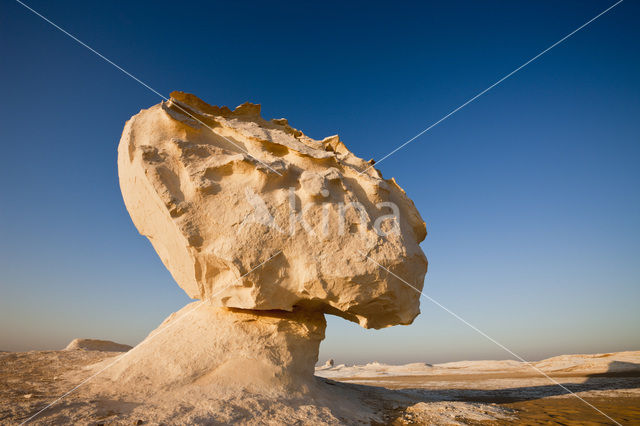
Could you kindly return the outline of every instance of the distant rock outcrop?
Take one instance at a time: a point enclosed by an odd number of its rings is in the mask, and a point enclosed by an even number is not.
[[[128,352],[133,347],[125,344],[120,344],[115,342],[106,340],[88,339],[76,338],[68,344],[65,350],[76,350],[99,351],[122,352]]]
[[[334,360],[332,359],[328,359],[325,363],[321,368],[330,368],[334,367]]]

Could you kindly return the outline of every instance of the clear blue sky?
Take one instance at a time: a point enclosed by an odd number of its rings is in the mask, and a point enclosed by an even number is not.
[[[386,177],[396,177],[426,219],[429,234],[422,246],[431,263],[424,287],[427,293],[511,349],[530,359],[571,352],[599,352],[640,349],[640,25],[640,4],[628,0],[378,166]],[[283,117],[314,138],[337,134],[360,157],[377,159],[609,6],[614,1],[440,2],[412,6],[401,3],[297,3],[81,2],[28,0],[28,4],[161,92],[190,91],[213,104],[234,106],[247,101],[262,103],[265,118]],[[134,344],[188,300],[161,263],[148,241],[137,233],[124,206],[117,180],[116,149],[126,119],[159,101],[158,97],[11,0],[0,1],[1,157],[2,202],[0,212],[0,350],[61,348],[74,337],[94,337]],[[422,301],[422,313],[412,326],[371,331],[331,317],[320,358],[333,357],[339,362],[385,361],[394,362],[508,358],[508,354],[430,302]]]

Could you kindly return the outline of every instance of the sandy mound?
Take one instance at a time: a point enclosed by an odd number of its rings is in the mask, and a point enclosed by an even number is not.
[[[76,338],[68,344],[65,350],[77,350],[98,351],[127,352],[133,347],[125,344],[120,344],[115,342],[106,340],[88,339]]]
[[[371,419],[382,420],[382,410],[377,404],[366,403],[364,395],[351,385],[331,383],[313,376],[313,368],[326,325],[323,313],[301,310],[293,312],[232,310],[216,307],[204,302],[194,302],[169,317],[142,342],[91,382],[87,391],[91,398],[103,401],[122,401],[121,406],[143,404],[145,418],[171,423],[242,424],[338,424],[367,422]],[[111,358],[90,367],[88,374],[99,371],[114,362]]]
[[[317,360],[318,347],[324,336],[326,323],[322,313],[302,311],[290,312],[279,311],[261,312],[214,307],[205,302],[193,302],[169,317],[142,342],[129,352],[124,359],[103,373],[97,381],[108,379],[103,386],[105,390],[142,395],[156,395],[159,391],[179,393],[190,386],[195,386],[205,395],[248,391],[267,395],[299,393],[304,394],[313,383],[313,367]]]

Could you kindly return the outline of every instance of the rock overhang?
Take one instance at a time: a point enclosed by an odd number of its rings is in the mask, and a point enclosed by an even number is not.
[[[428,263],[418,244],[426,237],[425,224],[413,203],[393,179],[386,179],[368,162],[352,154],[336,135],[316,141],[290,126],[286,119],[263,120],[259,105],[245,103],[234,110],[209,105],[193,95],[173,91],[170,100],[142,111],[127,122],[119,147],[118,168],[124,200],[138,230],[149,239],[174,278],[190,297],[209,301],[213,305],[252,310],[293,310],[297,307],[319,310],[354,321],[367,328],[380,328],[397,324],[410,324],[419,312],[419,297]]]

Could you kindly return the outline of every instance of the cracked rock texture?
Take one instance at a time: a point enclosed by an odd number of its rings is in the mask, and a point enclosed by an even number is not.
[[[173,92],[170,100],[142,111],[127,121],[118,150],[118,167],[121,187],[126,206],[138,230],[148,238],[176,281],[190,297],[203,300],[214,306],[250,310],[308,311],[334,314],[355,322],[366,328],[380,328],[398,324],[410,324],[419,312],[419,294],[365,256],[370,257],[420,291],[427,268],[427,259],[418,245],[426,236],[425,224],[412,202],[393,179],[386,179],[369,163],[351,153],[336,135],[317,141],[290,126],[286,119],[266,120],[260,116],[260,105],[245,103],[234,110],[210,105],[190,94]]]

